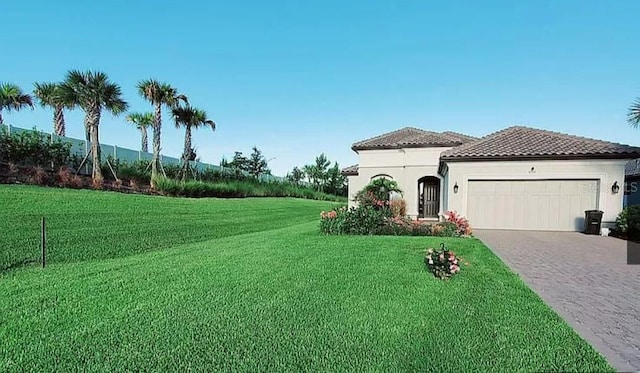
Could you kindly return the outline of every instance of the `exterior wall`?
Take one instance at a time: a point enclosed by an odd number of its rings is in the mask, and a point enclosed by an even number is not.
[[[596,179],[600,181],[598,195],[598,209],[603,210],[603,227],[610,227],[623,207],[624,167],[627,160],[548,160],[546,161],[496,161],[474,162],[450,162],[445,166],[449,189],[445,205],[447,209],[456,211],[464,216],[467,216],[467,199],[468,183],[470,179],[483,180],[499,179],[508,180],[549,179]],[[611,186],[616,180],[620,186],[620,192],[616,194],[612,193]],[[458,193],[453,193],[452,188],[456,182],[459,187]]]
[[[439,147],[437,148],[412,148],[359,151],[359,157],[358,176],[349,176],[349,207],[354,205],[353,199],[354,195],[378,175],[388,175],[395,181],[403,192],[403,197],[407,203],[407,214],[415,218],[418,214],[418,180],[425,176],[433,176],[442,179],[438,172],[440,154],[451,148],[447,147]],[[440,199],[440,209],[442,214],[443,209],[445,185],[441,182]]]

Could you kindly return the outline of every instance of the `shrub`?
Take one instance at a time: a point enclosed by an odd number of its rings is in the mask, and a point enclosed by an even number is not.
[[[385,224],[385,220],[390,217],[388,209],[382,210],[374,208],[371,206],[360,206],[356,208],[347,209],[343,207],[339,209],[321,213],[320,230],[326,234],[339,234],[368,235],[377,234]]]
[[[28,183],[38,185],[47,185],[48,183],[48,177],[47,173],[42,166],[36,166],[29,169]]]
[[[377,179],[372,181],[356,194],[355,199],[359,204],[361,203],[360,199],[365,197],[365,204],[366,200],[371,198],[382,201],[389,201],[392,192],[401,193],[402,192],[395,181],[382,178],[383,179]]]
[[[112,184],[112,188],[116,190],[121,190],[123,185],[123,183],[121,179],[116,179]]]
[[[57,180],[60,186],[63,187],[67,187],[71,186],[72,181],[73,177],[74,176],[66,166],[63,166],[58,170],[57,175]]]
[[[385,219],[384,225],[378,230],[377,234],[381,235],[416,236],[426,236],[431,235],[431,223],[415,220],[405,217],[396,216],[394,217]]]
[[[405,200],[401,198],[393,198],[395,199],[391,199],[389,203],[389,207],[391,211],[393,217],[402,217],[406,216],[406,209],[407,205]]]
[[[621,211],[616,219],[615,224],[615,233],[629,239],[634,240],[640,240],[640,205],[634,205],[626,207]]]
[[[446,215],[446,221],[455,224],[456,229],[458,235],[463,236],[468,236],[472,234],[472,231],[469,223],[467,219],[459,215],[454,211],[447,211],[445,217]]]
[[[74,175],[71,179],[69,184],[68,186],[72,188],[78,189],[83,187],[84,185],[84,183],[81,177],[77,175]]]
[[[376,209],[370,206],[359,207],[348,209],[344,207],[327,212],[321,212],[320,231],[326,234],[378,235],[415,236],[424,236],[457,237],[461,236],[458,228],[455,223],[447,222],[434,223],[416,220],[405,217],[397,217],[391,216],[390,209]]]
[[[9,175],[14,176],[18,174],[19,172],[19,167],[14,163],[10,162],[8,165],[8,171]]]
[[[167,178],[159,178],[156,183],[157,190],[160,194],[174,196],[195,197],[193,198],[208,197],[231,198],[258,197],[292,197],[333,201],[344,201],[343,197],[334,196],[304,188],[295,187],[288,183],[276,182],[267,182],[265,183],[254,180],[240,181],[236,180],[212,182],[196,181],[188,181],[184,182]]]
[[[91,183],[91,188],[95,190],[102,190],[104,187],[104,181],[101,179],[93,179]]]
[[[70,153],[71,145],[72,144],[58,140],[52,140],[50,135],[35,131],[25,131],[15,134],[9,135],[5,128],[0,128],[0,161],[31,167],[40,167],[50,169],[58,169],[59,167],[71,164],[73,158]]]
[[[124,180],[133,180],[139,183],[147,184],[150,182],[151,172],[149,165],[149,162],[143,161],[139,161],[131,163],[118,162],[115,166],[118,177]]]
[[[140,187],[138,183],[135,179],[130,179],[129,184],[129,188],[132,190],[137,191],[141,188]]]
[[[337,209],[328,212],[322,211],[320,215],[321,216],[320,225],[320,231],[323,233],[336,235],[345,234],[344,224],[346,217],[347,212],[347,208],[343,206]]]
[[[447,279],[460,272],[460,258],[456,257],[455,253],[445,248],[444,244],[441,244],[440,249],[429,248],[426,252],[424,260],[428,268],[436,278],[443,279]]]
[[[444,237],[454,237],[461,236],[458,228],[455,223],[444,221],[446,222],[435,223],[431,228],[431,235],[435,236]]]
[[[372,181],[356,194],[355,200],[360,206],[371,205],[380,201],[389,203],[391,192],[402,193],[395,181],[382,178]]]

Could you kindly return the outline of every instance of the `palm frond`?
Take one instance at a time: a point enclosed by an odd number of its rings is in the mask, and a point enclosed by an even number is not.
[[[103,72],[90,70],[83,72],[76,70],[72,70],[67,73],[66,78],[59,86],[59,97],[66,105],[77,105],[82,107],[86,112],[88,108],[97,106],[106,109],[115,115],[119,115],[127,110],[128,106],[127,102],[123,100],[120,86],[110,81],[107,75]]]
[[[133,112],[128,114],[126,118],[127,122],[134,124],[138,129],[148,128],[152,126],[155,120],[154,114],[149,112],[141,113],[137,112]]]
[[[15,110],[19,110],[26,107],[34,107],[32,98],[29,94],[25,94],[20,87],[14,84],[10,83],[0,83],[0,108],[8,111]]]
[[[627,121],[629,125],[635,128],[636,128],[640,127],[640,97],[633,102],[628,111],[627,116]]]

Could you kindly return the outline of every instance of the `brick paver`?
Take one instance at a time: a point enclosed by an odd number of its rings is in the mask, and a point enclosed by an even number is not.
[[[482,230],[474,233],[513,270],[548,304],[553,308],[584,338],[603,354],[618,371],[629,371],[640,372],[640,265],[630,265],[626,264],[627,242],[611,237],[592,236],[574,232],[553,232]]]

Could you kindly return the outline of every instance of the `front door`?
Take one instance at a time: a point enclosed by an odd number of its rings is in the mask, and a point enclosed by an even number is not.
[[[423,218],[437,218],[439,211],[439,203],[440,197],[439,193],[440,189],[440,180],[434,177],[426,177],[419,180],[419,190],[420,194],[419,207],[419,216]]]

